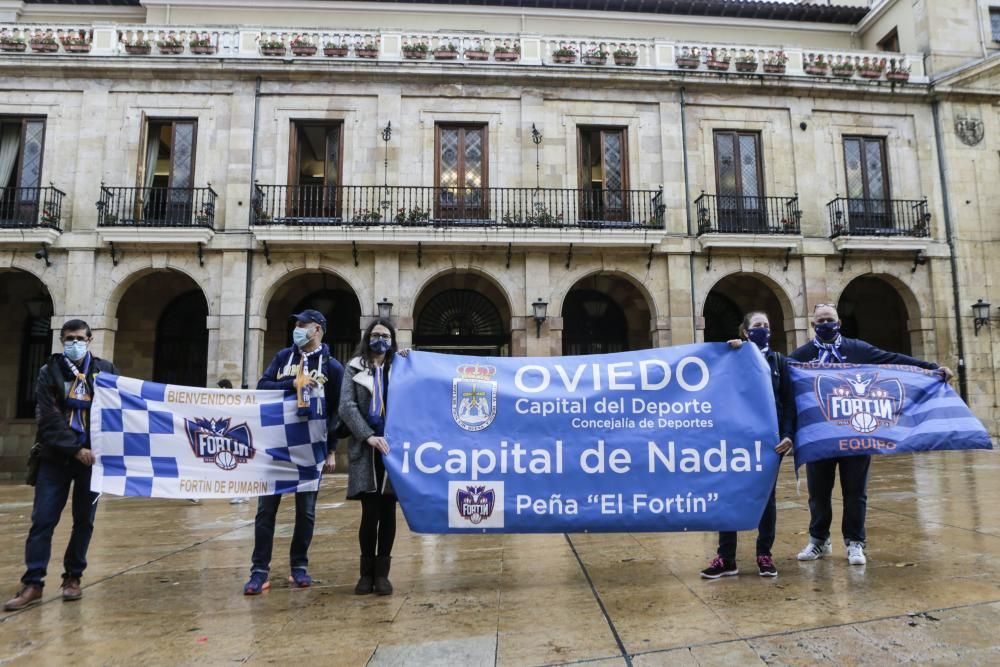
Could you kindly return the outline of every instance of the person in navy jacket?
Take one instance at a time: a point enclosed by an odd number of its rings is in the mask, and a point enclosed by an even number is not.
[[[866,489],[871,457],[866,455],[835,458],[806,464],[810,511],[809,542],[797,556],[800,561],[815,560],[831,554],[830,529],[832,521],[832,494],[836,473],[839,466],[843,505],[842,531],[849,563],[853,565],[863,565],[867,562],[864,550],[866,541],[865,522],[867,498]],[[843,337],[840,332],[840,319],[834,304],[819,304],[815,307],[812,322],[816,334],[813,340],[795,350],[790,356],[794,361],[804,362],[908,365],[930,370],[939,370],[946,381],[952,378],[952,371],[935,363],[880,349],[864,341]]]
[[[297,322],[293,332],[294,345],[277,353],[258,382],[257,390],[296,390],[300,403],[299,414],[305,419],[325,416],[327,421],[327,437],[336,430],[343,366],[332,357],[328,346],[321,341],[327,329],[327,319],[318,311],[309,309],[293,316]],[[270,587],[269,574],[277,512],[282,494],[259,496],[255,525],[255,542],[250,579],[243,588],[246,595],[257,595]],[[318,492],[296,492],[295,525],[290,549],[291,585],[301,588],[309,587],[313,581],[307,572],[308,558],[307,554],[314,530],[316,501]],[[333,473],[335,466],[335,449],[328,446],[323,473]]]

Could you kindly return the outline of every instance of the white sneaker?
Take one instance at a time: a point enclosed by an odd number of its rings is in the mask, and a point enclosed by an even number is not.
[[[797,556],[798,561],[812,561],[832,554],[832,545],[828,538],[823,545],[818,545],[811,540],[807,544]]]
[[[248,503],[248,499],[246,498],[232,498],[229,502],[230,505],[235,505]]]
[[[847,544],[847,557],[850,565],[866,565],[866,557],[864,553],[864,543],[852,541]]]

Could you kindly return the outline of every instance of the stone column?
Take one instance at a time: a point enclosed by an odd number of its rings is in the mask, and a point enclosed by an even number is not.
[[[551,321],[557,313],[547,312],[547,319],[542,326],[540,335],[536,335],[536,326],[533,304],[538,298],[552,306],[549,258],[548,253],[536,252],[526,252],[525,257],[525,290],[521,313],[513,313],[512,324],[513,329],[515,319],[520,321],[518,327],[523,338],[523,356],[551,356],[553,345],[550,338],[553,332]],[[559,354],[561,354],[561,317],[557,335]],[[512,331],[512,355],[514,337]]]

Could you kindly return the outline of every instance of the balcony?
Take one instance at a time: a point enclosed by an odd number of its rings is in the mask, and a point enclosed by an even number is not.
[[[47,187],[16,187],[0,188],[0,240],[9,241],[37,242],[52,243],[61,233],[62,202],[66,193],[51,185]]]
[[[199,188],[125,187],[109,187],[101,185],[101,199],[96,204],[98,211],[98,228],[103,240],[122,242],[134,241],[151,242],[161,241],[172,242],[206,242],[214,233],[215,205],[217,194],[210,186]]]
[[[469,240],[481,239],[484,231],[520,231],[535,240],[564,237],[567,230],[612,237],[617,234],[642,239],[644,231],[663,231],[665,209],[662,190],[602,190],[531,188],[472,188],[409,186],[331,186],[309,185],[294,186],[258,184],[252,205],[255,234],[262,239],[274,239],[275,228],[309,230],[308,235],[325,230],[328,238],[356,239],[361,228],[385,240],[421,239],[431,233],[451,232],[453,241],[466,229]]]
[[[694,201],[700,247],[769,248],[792,248],[798,246],[798,238],[801,233],[801,213],[797,196],[785,197],[736,196],[707,194],[703,193]]]
[[[847,236],[906,237],[923,238],[929,236],[929,225],[931,218],[926,198],[918,200],[875,199],[849,198],[837,197],[827,204],[831,229],[831,238]]]

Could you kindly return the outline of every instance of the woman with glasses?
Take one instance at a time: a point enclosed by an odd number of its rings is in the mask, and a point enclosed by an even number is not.
[[[728,341],[730,346],[738,350],[746,340],[752,342],[764,356],[769,368],[777,413],[780,440],[774,448],[781,457],[792,448],[796,419],[796,412],[788,374],[786,357],[770,348],[769,343],[771,336],[769,320],[765,313],[756,311],[746,314],[739,330],[740,338]],[[756,558],[759,576],[774,577],[778,574],[771,553],[776,531],[776,478],[759,524],[756,545]],[[737,575],[739,571],[736,564],[737,531],[719,532],[719,543],[716,556],[701,574],[702,578],[711,579]]]
[[[390,447],[384,435],[384,430],[392,363],[397,352],[395,329],[387,319],[377,319],[367,327],[355,353],[344,373],[339,414],[351,434],[348,445],[349,462],[347,499],[360,500],[362,507],[362,518],[359,530],[360,556],[360,577],[355,588],[355,595],[369,594],[388,595],[394,591],[388,577],[396,524],[396,497],[386,471],[383,456],[388,454]],[[405,350],[398,354],[405,356]]]

